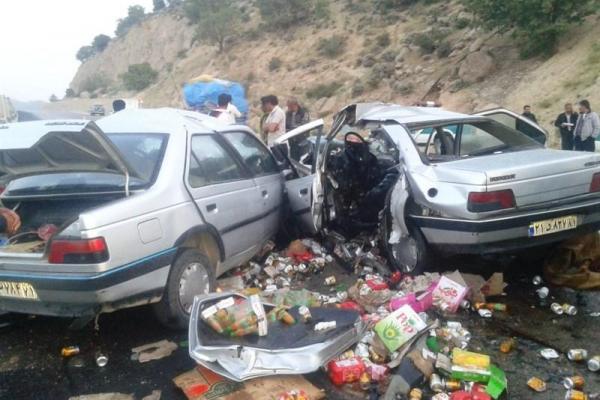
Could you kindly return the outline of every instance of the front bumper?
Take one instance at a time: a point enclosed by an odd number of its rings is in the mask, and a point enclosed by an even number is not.
[[[192,309],[189,328],[189,348],[190,356],[201,365],[231,380],[240,381],[267,376],[305,374],[315,371],[359,341],[366,331],[367,327],[358,314],[352,311],[333,309],[312,309],[314,321],[307,325],[298,321],[295,325],[288,327],[280,327],[269,324],[270,333],[261,339],[253,335],[242,338],[224,338],[213,332],[200,319],[200,315],[203,310],[221,299],[228,297],[244,297],[226,293],[224,294],[212,294],[196,297]],[[313,333],[314,323],[321,322],[316,311],[320,311],[338,322],[338,328],[330,333]],[[264,307],[271,307],[266,303]],[[294,314],[293,308],[290,312]]]
[[[418,216],[410,215],[410,221],[419,228],[429,244],[443,251],[451,253],[463,253],[482,254],[517,251],[523,249],[559,242],[575,236],[600,230],[600,204],[597,200],[568,205],[480,220],[471,220]],[[536,237],[530,237],[529,230],[531,223],[561,217],[570,215],[578,215],[578,228]]]

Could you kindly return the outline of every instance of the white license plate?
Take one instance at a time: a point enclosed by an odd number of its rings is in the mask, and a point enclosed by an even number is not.
[[[12,282],[0,281],[0,297],[6,297],[24,299],[38,300],[38,295],[35,289],[31,284],[22,282]]]
[[[534,222],[530,225],[529,230],[529,236],[534,237],[541,236],[563,231],[571,230],[577,228],[578,222],[578,216],[565,216],[557,218]]]

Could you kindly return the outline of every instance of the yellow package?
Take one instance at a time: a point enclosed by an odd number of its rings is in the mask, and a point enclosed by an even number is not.
[[[459,348],[455,347],[452,353],[452,360],[455,365],[466,367],[471,367],[483,369],[488,369],[490,365],[490,358],[488,355],[471,352],[463,350]]]

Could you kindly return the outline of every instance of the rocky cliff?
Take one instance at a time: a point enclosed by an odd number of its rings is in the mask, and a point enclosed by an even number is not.
[[[447,109],[470,112],[500,105],[519,111],[524,104],[531,104],[541,123],[552,132],[551,122],[564,103],[585,97],[600,107],[600,46],[597,42],[600,26],[595,18],[576,28],[565,39],[556,55],[548,59],[521,60],[509,37],[484,31],[476,27],[471,17],[454,1],[412,6],[390,18],[374,15],[368,10],[349,8],[347,1],[331,0],[331,20],[316,26],[299,26],[280,33],[260,32],[255,11],[245,27],[246,31],[228,44],[225,52],[219,54],[216,48],[194,40],[195,30],[178,10],[152,15],[122,38],[112,40],[105,51],[82,64],[70,87],[80,94],[88,81],[101,78],[106,81],[107,90],[99,90],[100,96],[140,96],[146,107],[163,106],[183,106],[181,86],[201,73],[245,83],[256,117],[260,96],[273,93],[281,97],[296,96],[305,102],[314,115],[328,116],[345,104],[359,100],[376,100],[409,104],[417,100],[440,100]],[[120,76],[129,65],[148,61],[159,73],[159,80],[141,93],[123,93]],[[318,48],[327,39],[339,44],[341,50],[328,53]]]

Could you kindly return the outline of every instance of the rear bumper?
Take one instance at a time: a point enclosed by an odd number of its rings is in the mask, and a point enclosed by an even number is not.
[[[578,235],[597,231],[600,227],[600,202],[594,201],[577,204],[481,220],[450,219],[434,217],[410,216],[410,220],[420,229],[429,244],[443,251],[453,253],[471,253],[476,254],[506,252],[511,252],[562,241]],[[576,229],[535,237],[529,237],[529,227],[533,222],[577,214],[578,218],[578,225]]]
[[[78,274],[33,273],[0,270],[0,281],[26,283],[32,285],[38,296],[38,300],[7,297],[0,297],[0,312],[11,312],[42,315],[69,317],[77,317],[96,314],[100,312],[108,312],[123,308],[149,303],[160,299],[168,277],[170,267],[177,249],[169,249],[129,264],[125,265],[100,273],[83,275]]]

